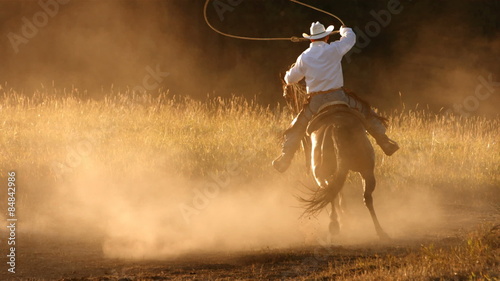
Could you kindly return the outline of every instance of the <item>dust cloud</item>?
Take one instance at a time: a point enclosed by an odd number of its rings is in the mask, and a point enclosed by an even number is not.
[[[90,160],[83,166],[79,167],[79,172],[69,176],[66,181],[60,183],[45,203],[43,210],[29,216],[32,220],[29,228],[32,233],[53,235],[91,241],[100,241],[105,256],[114,258],[143,259],[173,257],[184,254],[208,251],[228,251],[257,250],[267,248],[285,247],[296,244],[302,239],[298,226],[299,209],[294,207],[297,203],[282,182],[272,179],[268,181],[245,183],[236,177],[227,178],[227,184],[216,185],[212,179],[194,180],[181,177],[167,171],[158,172],[146,171],[138,167],[132,167],[132,173],[112,175],[106,173],[109,167]]]
[[[45,9],[36,1],[23,1],[22,5],[16,1],[1,1],[0,6],[4,12],[0,28],[1,34],[15,34],[19,40],[1,40],[0,45],[5,51],[0,54],[4,68],[0,69],[0,76],[6,84],[5,88],[11,88],[28,95],[41,88],[78,89],[82,96],[98,99],[107,94],[132,90],[147,91],[153,94],[169,90],[172,94],[205,98],[208,92],[227,96],[234,94],[252,96],[259,94],[253,79],[240,79],[255,71],[256,63],[236,48],[226,48],[230,44],[211,32],[203,21],[201,2],[193,1],[193,7],[177,1],[69,1],[49,8],[55,16],[48,16],[47,21],[37,25],[35,15],[46,15]],[[221,25],[214,10],[209,10],[210,15]],[[24,35],[27,26],[32,27],[28,36]],[[276,86],[281,84],[276,74]],[[55,0],[49,3],[60,3]]]
[[[132,1],[67,1],[64,5],[52,0],[55,6],[48,7],[52,14],[44,24],[37,24],[35,15],[43,15],[45,9],[36,1],[23,1],[22,5],[16,1],[3,1],[4,11],[11,11],[5,14],[1,31],[5,34],[11,33],[26,39],[21,41],[1,40],[6,52],[2,54],[5,66],[0,73],[9,87],[29,95],[36,89],[53,86],[59,89],[76,87],[90,97],[99,98],[105,93],[123,91],[140,86],[149,91],[154,92],[166,87],[177,90],[185,77],[178,77],[180,73],[186,73],[192,68],[191,74],[197,75],[193,59],[201,50],[197,48],[190,48],[181,43],[184,22],[179,20],[177,6],[172,0],[161,3],[153,1],[143,1],[139,3]],[[158,68],[169,75],[149,77],[148,67],[154,69]],[[28,36],[22,35],[26,25],[32,26],[34,31]],[[27,24],[24,18],[32,24]]]
[[[337,245],[350,245],[362,243],[379,243],[368,210],[363,206],[361,181],[356,177],[344,187],[344,213],[342,217],[342,234],[337,237],[328,238],[328,215],[326,210],[317,217],[301,217],[302,209],[296,195],[305,196],[304,184],[312,187],[310,178],[276,174],[249,182],[238,175],[226,176],[217,181],[212,179],[196,180],[180,176],[169,170],[146,170],[137,165],[130,164],[124,173],[109,173],[110,169],[120,171],[124,167],[110,167],[95,159],[86,159],[76,172],[66,176],[64,181],[57,183],[49,196],[36,210],[25,207],[24,229],[32,235],[43,235],[99,243],[105,256],[109,258],[130,259],[170,259],[185,255],[216,252],[261,251],[306,246],[324,246],[327,241]],[[376,209],[383,226],[393,239],[416,239],[441,222],[437,199],[420,192],[394,193],[382,184],[374,193]],[[303,175],[303,164],[297,161],[289,172],[295,175]]]

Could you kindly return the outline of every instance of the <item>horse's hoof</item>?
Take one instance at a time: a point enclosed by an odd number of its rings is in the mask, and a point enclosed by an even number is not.
[[[340,231],[340,225],[339,227],[338,223],[330,223],[329,226],[329,231],[330,235],[335,236],[339,235]]]
[[[326,244],[329,245],[333,244],[334,238],[333,240],[333,235],[329,234],[326,236]]]
[[[385,241],[389,241],[393,240],[389,237],[389,235],[384,232],[380,232],[382,233],[378,233],[378,235],[380,239],[380,240]]]

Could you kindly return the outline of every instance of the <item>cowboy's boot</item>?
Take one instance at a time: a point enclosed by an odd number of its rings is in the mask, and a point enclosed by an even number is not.
[[[301,126],[297,126],[297,121],[290,128],[285,131],[284,137],[284,141],[282,145],[282,154],[273,160],[272,164],[275,169],[281,173],[285,172],[289,167],[296,151],[299,148],[301,139],[302,139],[302,134],[300,136]]]
[[[290,165],[293,158],[294,153],[293,152],[289,152],[287,153],[283,152],[283,153],[274,160],[273,160],[272,164],[275,169],[281,173],[285,172],[288,168]]]
[[[290,128],[285,131],[284,136],[284,140],[282,148],[282,154],[275,159],[272,163],[273,167],[278,171],[282,173],[286,171],[290,165],[292,160],[295,153],[299,148],[302,139],[305,134],[308,123],[310,118],[308,116],[304,111],[301,111],[297,117],[293,121]]]
[[[394,141],[389,138],[386,134],[386,127],[379,116],[375,111],[371,110],[368,114],[367,120],[368,124],[366,128],[370,135],[374,137],[378,145],[379,145],[386,155],[390,156],[396,152],[399,148],[398,144]]]
[[[396,152],[399,148],[398,144],[394,141],[389,138],[386,134],[378,134],[373,136],[375,137],[375,138],[378,145],[379,145],[386,155],[390,156]]]

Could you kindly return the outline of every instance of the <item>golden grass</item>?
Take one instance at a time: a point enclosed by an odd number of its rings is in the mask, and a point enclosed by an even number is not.
[[[1,161],[0,173],[4,174],[9,169],[29,170],[30,175],[38,177],[48,176],[54,169],[54,164],[62,164],[66,171],[74,171],[80,162],[74,156],[90,157],[114,171],[132,169],[139,166],[145,169],[168,169],[188,177],[204,177],[207,173],[223,170],[231,163],[236,162],[247,177],[262,176],[273,172],[269,163],[278,152],[281,133],[289,124],[292,115],[285,109],[264,107],[251,100],[235,97],[229,99],[209,98],[204,102],[162,94],[156,98],[146,95],[120,94],[109,94],[100,101],[79,98],[77,92],[36,93],[30,98],[11,91],[0,97],[1,114],[0,119],[0,141],[4,146]],[[400,143],[401,150],[391,158],[385,157],[377,147],[377,172],[380,180],[390,181],[392,186],[404,187],[417,185],[430,187],[451,186],[461,189],[477,189],[500,186],[500,151],[498,142],[500,118],[489,119],[482,117],[443,116],[424,111],[403,110],[389,114],[390,122],[389,135]],[[304,161],[300,156],[297,161]]]
[[[149,96],[121,95],[107,96],[102,101],[84,100],[71,95],[56,96],[47,94],[37,94],[32,98],[27,98],[13,92],[4,94],[0,101],[2,112],[0,121],[2,133],[1,142],[5,147],[6,153],[2,154],[2,166],[0,172],[4,174],[7,169],[29,169],[34,176],[46,176],[54,162],[63,164],[69,171],[79,164],[71,159],[80,146],[91,146],[81,150],[84,157],[89,155],[114,170],[128,169],[126,167],[158,168],[167,165],[176,172],[188,176],[201,176],[225,168],[230,161],[242,161],[251,156],[254,161],[248,164],[247,170],[261,172],[278,147],[277,136],[286,125],[281,113],[258,105],[254,102],[235,97],[229,100],[217,98],[204,103],[187,98],[168,97],[165,93],[154,100]]]
[[[380,166],[380,172],[387,177],[405,184],[416,182],[430,186],[452,185],[460,189],[464,189],[498,186],[500,172],[498,164],[500,160],[499,135],[499,119],[488,119],[484,117],[468,117],[448,115],[438,115],[423,111],[405,111],[400,113],[396,112],[390,115],[390,135],[399,141],[402,148],[398,155]]]

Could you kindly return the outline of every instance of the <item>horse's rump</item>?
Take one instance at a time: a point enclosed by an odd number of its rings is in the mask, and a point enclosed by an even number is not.
[[[331,125],[332,123],[331,119],[340,114],[350,114],[356,117],[363,125],[366,129],[369,126],[365,118],[359,111],[352,109],[346,105],[340,104],[331,105],[326,107],[316,114],[311,120],[307,128],[307,133],[309,136],[313,132],[317,130],[321,127],[325,125]]]

